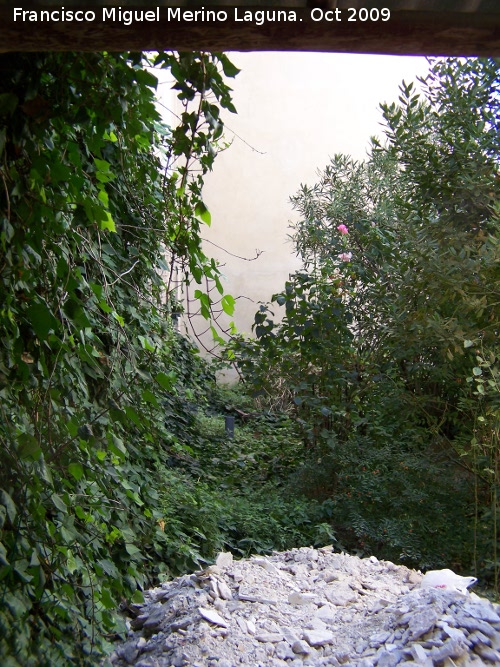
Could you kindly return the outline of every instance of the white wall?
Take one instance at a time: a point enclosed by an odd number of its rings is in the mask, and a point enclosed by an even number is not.
[[[238,300],[234,320],[240,331],[250,332],[258,301],[268,301],[272,294],[281,290],[290,272],[300,266],[286,238],[290,221],[295,217],[288,198],[296,193],[301,183],[315,184],[318,170],[324,168],[334,153],[347,153],[360,160],[365,157],[370,136],[381,134],[379,103],[397,101],[399,85],[403,79],[409,81],[426,72],[428,66],[425,58],[341,54],[260,52],[227,54],[242,71],[230,84],[234,88],[233,99],[239,114],[224,113],[227,140],[232,140],[232,146],[216,158],[213,172],[207,175],[203,197],[212,215],[212,226],[204,231],[206,253],[221,261],[225,288],[231,295],[248,297]],[[236,255],[251,258],[257,249],[263,252],[257,261],[249,262],[235,258],[207,242],[209,241]],[[199,330],[206,328],[206,323],[200,323]]]

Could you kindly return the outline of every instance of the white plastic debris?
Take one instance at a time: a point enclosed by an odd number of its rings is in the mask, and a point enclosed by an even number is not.
[[[419,585],[423,588],[436,588],[453,590],[465,593],[467,589],[477,582],[476,577],[466,577],[458,575],[449,569],[427,571]]]

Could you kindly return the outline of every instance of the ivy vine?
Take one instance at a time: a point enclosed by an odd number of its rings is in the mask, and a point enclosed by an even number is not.
[[[116,611],[121,600],[140,600],[142,588],[162,569],[175,571],[189,555],[174,551],[162,531],[157,501],[161,479],[157,466],[184,446],[177,432],[190,427],[184,402],[197,393],[204,371],[196,351],[176,333],[171,314],[177,309],[171,278],[174,266],[181,266],[185,282],[211,279],[222,293],[217,264],[203,253],[200,232],[211,219],[202,197],[203,176],[213,165],[223,129],[221,109],[235,112],[224,76],[234,77],[238,71],[224,54],[187,53],[147,55],[139,53],[113,54],[2,54],[0,94],[0,418],[0,651],[4,666],[94,664],[107,642],[125,628]],[[156,108],[153,66],[170,69],[183,110],[178,127],[165,127]],[[204,314],[210,318],[210,302]]]

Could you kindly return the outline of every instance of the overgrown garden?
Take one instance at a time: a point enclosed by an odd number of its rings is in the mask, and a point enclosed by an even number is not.
[[[292,234],[304,267],[256,315],[255,338],[236,337],[226,348],[227,359],[238,366],[244,381],[237,390],[218,387],[212,368],[174,325],[180,310],[173,276],[178,270],[199,301],[201,314],[210,319],[213,304],[205,283],[214,284],[226,313],[233,314],[234,298],[223,294],[218,265],[202,251],[201,233],[211,218],[202,198],[203,176],[213,165],[223,134],[223,115],[234,111],[227,79],[238,71],[224,54],[45,54],[1,55],[0,106],[0,440],[0,657],[4,666],[95,665],[125,629],[123,613],[157,580],[204,566],[221,548],[239,555],[327,542],[361,555],[373,554],[422,568],[443,566],[478,574],[483,584],[498,591],[499,367],[499,63],[494,60],[437,60],[421,91],[404,83],[398,104],[384,105],[385,137],[373,143],[365,163],[336,155],[313,187],[304,186],[292,201],[302,218]],[[156,111],[153,66],[169,69],[182,107],[178,125],[167,128]],[[224,414],[238,418],[234,439],[224,433]]]

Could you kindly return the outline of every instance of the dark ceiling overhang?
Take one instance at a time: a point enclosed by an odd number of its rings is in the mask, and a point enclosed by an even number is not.
[[[237,8],[223,2],[166,2],[108,3],[90,2],[81,6],[71,1],[50,5],[15,1],[13,6],[0,3],[0,52],[17,51],[107,51],[143,50],[272,51],[320,51],[377,54],[486,56],[500,56],[500,0],[388,0],[384,2],[357,0],[327,0],[310,4],[299,0],[286,0],[282,2],[240,3]],[[40,19],[44,10],[89,11],[94,15],[93,21],[46,21],[14,19],[15,5],[19,9],[36,12],[29,17]],[[117,18],[119,6],[122,11],[151,11],[150,21],[133,20],[128,26]],[[385,8],[390,10],[390,20],[383,21],[381,12],[377,20],[362,20],[370,9],[372,19]],[[219,20],[205,20],[208,10],[218,11]],[[200,11],[206,11],[193,21],[191,12]],[[112,6],[116,8],[114,21],[109,17]],[[172,7],[179,7],[179,13],[172,12]],[[103,18],[103,7],[107,9]]]

